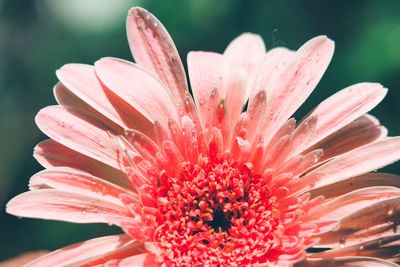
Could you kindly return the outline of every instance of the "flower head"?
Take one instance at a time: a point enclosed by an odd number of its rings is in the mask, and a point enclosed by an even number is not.
[[[260,36],[247,33],[236,38],[222,54],[207,52],[191,52],[188,56],[188,66],[192,95],[189,91],[184,69],[172,40],[160,22],[145,10],[134,7],[129,13],[127,21],[128,40],[136,63],[114,58],[103,58],[93,65],[69,64],[56,71],[60,82],[53,88],[59,105],[45,108],[35,117],[39,128],[51,138],[36,146],[34,156],[47,169],[31,177],[29,190],[8,202],[7,212],[19,216],[59,220],[81,223],[105,223],[118,225],[125,234],[94,239],[53,252],[33,262],[29,266],[210,266],[348,266],[394,266],[398,260],[400,236],[395,232],[400,219],[400,181],[398,176],[371,172],[400,159],[400,138],[387,136],[387,131],[373,116],[365,114],[383,99],[387,90],[376,83],[360,83],[343,89],[320,104],[298,123],[291,116],[311,93],[324,73],[333,54],[334,43],[325,36],[315,37],[295,52],[279,47],[266,52]]]

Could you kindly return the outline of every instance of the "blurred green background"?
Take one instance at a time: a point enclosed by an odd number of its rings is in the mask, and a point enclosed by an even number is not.
[[[114,56],[131,60],[125,33],[125,16],[131,6],[137,5],[147,8],[163,22],[174,40],[184,60],[189,50],[209,50],[222,52],[230,40],[241,33],[248,31],[258,33],[265,39],[268,48],[284,45],[294,50],[307,40],[317,35],[326,34],[336,42],[336,52],[328,71],[309,100],[296,115],[301,116],[322,100],[345,86],[362,81],[378,81],[390,89],[387,97],[372,113],[380,118],[381,122],[388,127],[390,135],[400,135],[400,1],[312,1],[288,0],[284,1],[194,0],[143,1],[123,0],[0,0],[0,207],[0,260],[12,257],[24,251],[40,249],[55,249],[71,243],[106,234],[118,232],[115,228],[102,225],[83,225],[28,219],[20,219],[5,214],[4,209],[7,200],[26,190],[29,177],[41,169],[32,156],[33,145],[46,138],[34,125],[34,116],[41,108],[55,103],[52,93],[52,87],[57,81],[54,72],[64,64],[74,62],[91,64],[103,56]],[[400,173],[399,163],[385,169],[392,172]]]

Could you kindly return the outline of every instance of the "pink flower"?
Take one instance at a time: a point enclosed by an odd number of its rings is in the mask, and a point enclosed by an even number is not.
[[[33,154],[46,169],[30,178],[30,191],[13,198],[7,205],[7,212],[18,216],[59,220],[78,223],[105,223],[118,225],[124,234],[98,238],[58,250],[32,262],[29,266],[225,266],[398,266],[400,237],[395,231],[400,219],[400,180],[398,176],[373,171],[400,159],[400,137],[387,137],[387,131],[374,117],[366,114],[384,98],[387,89],[376,83],[361,83],[343,89],[320,104],[298,123],[291,116],[312,92],[329,64],[334,50],[334,43],[325,36],[315,37],[295,52],[279,47],[266,52],[260,36],[247,33],[236,38],[222,54],[207,52],[191,52],[188,56],[188,67],[193,98],[189,92],[184,69],[172,40],[160,22],[145,10],[133,7],[127,18],[128,40],[137,64],[114,58],[102,58],[93,66],[69,63],[56,72],[60,82],[53,88],[59,106],[50,106],[40,111],[36,118],[39,128],[51,138],[39,144]]]

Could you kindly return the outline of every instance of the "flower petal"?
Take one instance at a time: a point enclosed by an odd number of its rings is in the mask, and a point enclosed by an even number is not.
[[[188,65],[188,69],[193,96],[198,109],[200,118],[204,125],[207,115],[207,110],[208,104],[211,94],[215,89],[221,97],[225,98],[228,89],[229,79],[232,70],[232,66],[227,58],[220,54],[211,52],[204,52],[201,51],[197,52],[190,52],[187,57]],[[237,87],[236,89],[242,90],[246,88]]]
[[[50,106],[41,110],[37,115],[35,119],[37,124],[42,131],[51,138],[56,141],[78,152],[118,169],[120,168],[120,164],[118,156],[120,150],[113,134],[92,124],[86,120],[73,115],[61,106]]]
[[[267,114],[265,124],[266,130],[266,139],[269,140],[290,116],[295,112],[311,93],[321,78],[327,67],[333,55],[334,45],[333,41],[324,36],[320,36],[312,39],[302,46],[296,53],[292,61],[280,76],[280,81],[275,85],[279,87],[273,90],[273,94],[268,95],[269,103],[267,110]],[[269,85],[264,85],[267,89]]]
[[[295,264],[294,267],[319,267],[323,266],[336,267],[345,267],[343,266],[350,267],[397,267],[398,265],[392,262],[376,258],[368,257],[357,257],[351,256],[353,257],[340,257],[324,259],[307,259]]]
[[[327,137],[316,143],[311,139],[314,145],[308,148],[304,153],[318,149],[323,149],[324,154],[320,161],[323,161],[335,157],[367,144],[384,138],[387,136],[387,129],[379,124],[379,122],[372,115],[363,115],[349,124],[333,133]],[[310,143],[305,145],[309,146]]]
[[[145,252],[143,245],[137,242],[126,235],[116,235],[112,236],[109,236],[97,238],[68,246],[50,253],[24,266],[27,267],[52,267],[56,266],[60,267],[75,266],[86,266],[84,264],[99,258],[105,260],[109,260],[119,254],[133,255]]]
[[[296,55],[295,51],[292,51],[282,47],[278,47],[270,50],[263,56],[263,61],[260,65],[259,69],[256,75],[252,90],[250,98],[251,99],[255,93],[262,90],[266,90],[268,99],[272,95],[277,94],[273,90],[279,89],[278,85],[281,81],[281,76],[284,71],[286,71],[288,64],[292,63]]]
[[[156,267],[161,265],[161,264],[157,262],[154,255],[150,253],[142,253],[144,254],[140,254],[130,257],[126,258],[119,262],[118,267],[130,267],[134,266],[141,267]]]
[[[320,240],[319,245],[333,247],[340,247],[345,244],[349,245],[365,241],[374,238],[393,235],[397,232],[397,226],[400,221],[400,197],[393,197],[391,198],[385,198],[380,201],[371,201],[371,204],[363,207],[347,214],[347,216],[343,217],[339,220],[341,226],[335,231],[326,233],[320,236]],[[391,232],[387,230],[393,230]]]
[[[169,118],[177,121],[177,111],[174,103],[168,92],[158,80],[146,70],[131,62],[115,58],[103,58],[95,63],[95,69],[96,73],[105,86],[128,103],[139,112],[143,114],[147,119],[154,123],[156,121],[163,123],[168,122]]]
[[[247,78],[245,70],[241,68],[237,68],[232,71],[232,73],[229,78],[228,84],[228,88],[226,94],[226,107],[228,115],[230,131],[228,132],[233,132],[234,127],[240,118],[240,115],[244,106],[246,102],[246,78]]]
[[[148,133],[152,126],[151,122],[147,120],[144,116],[127,104],[117,95],[101,84],[97,77],[93,66],[81,64],[67,64],[57,71],[57,76],[62,83],[64,85],[74,94],[107,118],[116,123],[123,128],[130,128],[137,129],[143,132]],[[60,98],[60,93],[56,94],[56,99]]]
[[[369,172],[375,170],[392,163],[400,159],[400,137],[392,137],[384,140],[375,142],[356,149],[335,158],[325,164],[302,177],[300,186],[304,189],[308,187],[316,188],[341,181],[342,180]]]
[[[91,158],[66,147],[50,139],[43,141],[36,146],[34,150],[34,156],[42,166],[46,168],[57,167],[69,167],[86,172],[92,175],[99,177],[124,188],[131,189],[132,187],[125,173],[106,164]]]
[[[266,50],[265,45],[261,37],[258,35],[250,33],[244,33],[237,37],[229,44],[224,52],[224,56],[229,58],[232,62],[234,66],[237,66],[245,69],[248,74],[249,74],[247,87],[245,95],[245,99],[249,98],[251,86],[256,74],[256,70],[259,66],[265,54]]]
[[[123,204],[118,197],[122,194],[135,194],[123,188],[108,182],[102,179],[74,169],[63,167],[59,167],[57,168],[47,169],[40,172],[31,177],[29,185],[31,190],[39,189],[47,187],[81,195],[86,195],[90,197],[100,197],[121,206]]]
[[[369,111],[379,103],[384,97],[388,91],[382,85],[374,83],[360,83],[348,87],[335,94],[321,103],[309,116],[316,116],[318,119],[316,129],[307,145],[309,146],[315,144],[321,140]]]
[[[345,246],[330,250],[318,253],[314,253],[309,255],[310,258],[330,258],[344,256],[358,256],[375,257],[388,260],[395,260],[400,254],[400,249],[397,242],[400,240],[400,235],[395,235],[379,238],[374,239],[366,242],[362,242],[351,246]]]
[[[356,190],[362,188],[377,186],[385,186],[396,187],[400,188],[400,176],[392,174],[378,173],[373,172],[370,173],[354,177],[321,187],[314,189],[310,191],[312,197],[322,195],[326,198],[330,198],[337,197]]]
[[[127,31],[130,48],[136,62],[148,69],[159,78],[168,89],[176,104],[181,104],[184,98],[188,93],[188,89],[185,72],[177,50],[169,34],[162,24],[150,12],[138,7],[134,7],[129,11],[127,19]]]
[[[320,208],[311,213],[306,219],[316,219],[320,218],[331,219],[340,219],[349,214],[355,212],[380,201],[396,197],[400,197],[400,189],[395,187],[385,186],[376,186],[359,189],[352,191],[342,196],[329,200],[322,204]]]
[[[61,191],[56,189],[40,189],[42,190],[29,191],[15,197],[7,203],[6,211],[16,216],[23,217],[47,219],[58,220],[77,223],[115,223],[118,218],[123,218],[129,215],[128,211],[124,205],[118,205],[105,199],[85,196],[74,193]]]
[[[113,131],[113,132],[123,134],[123,128],[109,118],[105,116],[88,104],[74,94],[67,88],[61,83],[57,83],[54,87],[53,91],[58,104],[63,106],[65,109],[69,110],[77,116],[83,115],[86,119],[90,118],[94,118],[92,123],[96,123]],[[76,112],[73,111],[80,111]]]

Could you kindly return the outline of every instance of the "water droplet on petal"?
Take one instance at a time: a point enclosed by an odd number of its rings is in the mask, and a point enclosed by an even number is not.
[[[345,247],[346,240],[347,239],[343,238],[339,240],[339,247],[341,248]]]
[[[388,217],[389,216],[393,215],[393,209],[389,209],[387,213]]]

